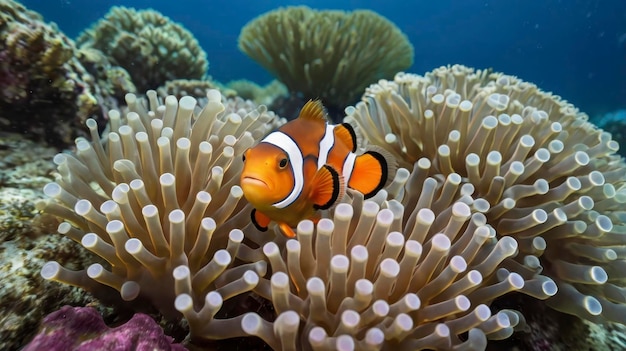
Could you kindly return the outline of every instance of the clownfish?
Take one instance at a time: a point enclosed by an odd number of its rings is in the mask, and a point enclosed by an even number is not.
[[[293,228],[303,219],[319,220],[318,210],[328,209],[344,196],[347,187],[360,191],[366,198],[374,195],[383,188],[388,179],[392,160],[381,151],[371,150],[359,155],[355,154],[357,147],[356,133],[348,123],[336,125],[329,124],[325,108],[319,100],[310,100],[303,106],[297,119],[287,123],[261,140],[257,145],[246,150],[243,156],[244,166],[241,174],[240,183],[244,196],[254,208],[251,214],[253,223],[260,231],[266,231],[271,221],[276,222],[284,236],[291,238],[296,237]]]

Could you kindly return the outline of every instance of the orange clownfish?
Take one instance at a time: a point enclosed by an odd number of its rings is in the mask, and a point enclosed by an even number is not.
[[[240,184],[245,197],[253,206],[252,221],[258,229],[264,231],[268,229],[270,221],[276,222],[284,236],[292,238],[296,236],[293,230],[302,219],[319,220],[318,210],[328,209],[344,196],[346,186],[359,191],[366,197],[371,197],[384,187],[389,175],[390,161],[380,152],[371,150],[359,155],[355,154],[358,146],[354,129],[348,124],[332,125],[327,122],[327,113],[321,102],[311,100],[303,106],[298,118],[284,125],[264,138],[255,146],[247,150],[243,155],[244,167],[241,175]]]

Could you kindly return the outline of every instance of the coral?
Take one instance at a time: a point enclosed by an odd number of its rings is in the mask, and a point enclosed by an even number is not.
[[[89,258],[93,263],[93,257],[79,252],[77,244],[65,237],[48,238],[43,236],[35,237],[29,237],[38,229],[32,227],[32,213],[30,219],[21,221],[22,225],[18,230],[25,233],[11,240],[3,241],[0,245],[0,277],[3,283],[0,289],[0,299],[2,300],[0,324],[0,348],[4,350],[18,350],[23,344],[36,330],[38,324],[42,317],[65,304],[78,304],[83,305],[94,302],[94,297],[81,289],[67,285],[60,285],[52,286],[39,277],[40,269],[45,262],[54,259],[69,267],[73,267],[78,262],[87,262]]]
[[[225,86],[236,91],[237,95],[245,99],[250,100],[258,104],[263,104],[267,106],[271,105],[277,98],[286,96],[288,92],[285,86],[277,80],[274,80],[264,86],[261,86],[249,80],[241,79],[243,80],[236,80],[228,82]]]
[[[42,317],[65,304],[84,304],[93,302],[94,298],[76,287],[56,285],[52,287],[40,278],[39,272],[43,264],[53,258],[70,267],[87,259],[93,261],[93,257],[76,252],[77,245],[69,239],[61,236],[49,237],[39,235],[48,230],[49,220],[39,219],[35,204],[44,197],[41,187],[51,180],[50,175],[54,168],[50,160],[58,150],[40,145],[17,134],[7,135],[0,132],[0,279],[2,283],[0,290],[0,350],[18,350],[36,329]]]
[[[161,103],[155,91],[147,92],[147,103],[132,94],[125,96],[129,111],[123,120],[119,112],[111,110],[109,132],[103,145],[93,119],[87,122],[93,141],[77,139],[75,154],[59,154],[54,157],[58,173],[55,181],[44,186],[44,193],[51,198],[42,206],[45,213],[55,215],[65,220],[57,227],[60,233],[80,243],[91,252],[105,260],[108,264],[93,263],[85,270],[68,270],[55,261],[47,263],[40,272],[44,278],[70,284],[101,293],[111,287],[124,300],[148,301],[172,320],[184,315],[188,322],[193,337],[226,338],[242,334],[237,317],[224,312],[228,318],[218,319],[216,315],[226,300],[252,289],[267,267],[264,261],[240,266],[234,259],[238,250],[244,247],[242,230],[250,230],[250,206],[241,200],[243,193],[237,184],[243,163],[239,155],[257,139],[283,122],[263,107],[254,108],[236,101],[224,101],[218,90],[209,90],[206,105],[200,108],[194,98],[187,96],[179,100],[170,95]]]
[[[608,132],[612,134],[613,139],[617,141],[621,147],[622,146],[626,145],[626,110],[618,110],[613,112],[598,116],[595,116],[589,120],[595,124],[599,127]],[[622,147],[619,152],[622,156],[626,156],[626,147]]]
[[[154,320],[145,314],[136,314],[126,323],[114,328],[107,327],[102,318],[94,308],[88,307],[77,307],[65,306],[45,317],[40,331],[30,343],[23,348],[24,351],[34,351],[38,350],[61,351],[69,350],[82,351],[98,350],[105,351],[130,351],[134,350],[143,351],[183,351],[187,349],[179,344],[173,344],[171,338],[163,334],[162,330]]]
[[[173,95],[180,99],[184,96],[205,96],[208,90],[217,89],[221,91],[224,96],[229,97],[233,97],[237,94],[234,91],[226,89],[220,84],[211,80],[198,80],[176,79],[168,81],[157,89],[158,95],[164,98],[169,95]]]
[[[389,78],[398,71],[408,68],[413,63],[413,49],[406,36],[392,23],[380,15],[368,10],[357,10],[353,12],[333,11],[317,11],[304,6],[281,8],[262,15],[249,22],[242,30],[239,37],[239,48],[271,73],[291,91],[303,94],[305,99],[320,98],[327,105],[334,105],[342,108],[356,100],[366,86],[382,78]]]
[[[86,118],[99,110],[97,95],[98,91],[93,79],[74,55],[76,50],[72,41],[60,32],[54,24],[46,24],[38,14],[11,0],[0,2],[0,121],[13,131],[26,131],[34,137],[43,138],[47,141],[59,146],[69,145],[77,135]]]
[[[587,121],[587,116],[559,97],[542,91],[532,84],[501,73],[488,73],[457,65],[437,69],[423,77],[404,73],[398,73],[393,81],[382,81],[368,88],[360,103],[346,109],[347,121],[357,124],[360,131],[370,142],[382,146],[397,157],[403,166],[412,168],[421,175],[417,183],[433,189],[434,194],[445,193],[448,201],[465,201],[473,210],[484,214],[486,223],[494,229],[496,238],[516,242],[517,254],[514,259],[505,261],[503,267],[528,279],[540,273],[554,280],[559,291],[545,302],[553,308],[595,322],[611,321],[626,324],[626,248],[624,244],[626,188],[626,173],[624,161],[616,153],[618,146],[609,133],[601,131]],[[445,180],[443,187],[427,181],[427,177]],[[459,188],[466,189],[456,195],[452,191]]]
[[[193,35],[181,25],[153,10],[137,10],[130,8],[116,6],[112,8],[107,15],[77,37],[77,44],[82,48],[94,48],[103,52],[112,64],[123,67],[130,74],[133,82],[139,91],[144,91],[148,89],[155,89],[169,80],[178,79],[202,79],[207,74],[208,66],[206,55]]]
[[[173,95],[179,98],[186,96],[204,96],[209,89],[217,89],[221,91],[223,95],[229,98],[234,98],[237,96],[245,100],[249,100],[258,105],[262,104],[267,106],[276,98],[282,95],[286,94],[286,88],[279,82],[275,80],[262,87],[250,81],[244,80],[232,81],[226,84],[221,83],[210,79],[200,80],[175,79],[167,82],[162,86],[157,89],[158,95],[162,97],[169,95]]]
[[[302,107],[307,101],[297,94],[293,93],[289,93],[288,95],[278,97],[267,107],[271,110],[289,120],[293,120],[297,118]],[[330,120],[335,121],[340,121],[344,116],[342,108],[341,112],[332,106],[325,106]]]
[[[129,74],[124,68],[111,64],[105,54],[98,50],[90,48],[78,49],[77,57],[87,70],[95,79],[102,95],[106,98],[114,99],[116,101],[123,101],[126,93],[136,93],[137,90]]]
[[[23,235],[28,235],[32,230],[30,222],[37,211],[34,207],[34,203],[43,196],[40,191],[41,187],[50,181],[49,175],[55,168],[50,164],[50,160],[56,152],[53,148],[40,145],[26,139],[21,135],[0,133],[0,199],[0,243],[16,239]]]
[[[549,351],[586,350],[602,351],[623,350],[626,346],[626,326],[614,323],[596,324],[569,314],[562,313],[550,308],[542,301],[516,293],[498,300],[493,304],[500,308],[504,307],[502,303],[517,306],[523,314],[528,328],[524,333],[520,333],[515,337],[503,340],[490,342],[489,349],[496,350],[508,350]]]

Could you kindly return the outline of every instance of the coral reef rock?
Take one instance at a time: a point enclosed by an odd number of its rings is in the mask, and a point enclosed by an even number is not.
[[[181,345],[172,343],[172,338],[165,335],[159,325],[149,316],[140,313],[136,314],[126,323],[114,328],[107,327],[101,317],[95,309],[90,307],[77,307],[65,306],[45,317],[40,331],[30,343],[22,351],[64,351],[68,350],[81,351],[183,351],[188,350]]]
[[[39,272],[44,263],[54,258],[68,267],[80,266],[86,261],[94,259],[89,253],[78,251],[79,246],[68,238],[57,236],[41,235],[56,230],[56,218],[39,216],[36,204],[44,198],[41,187],[52,180],[51,175],[55,167],[50,161],[57,151],[53,148],[44,146],[27,139],[22,134],[10,134],[0,133],[0,280],[2,284],[0,288],[0,314],[2,322],[0,326],[0,350],[18,350],[35,331],[40,320],[47,314],[66,304],[86,304],[94,301],[93,297],[82,289],[50,283],[41,278]]]
[[[40,15],[11,0],[0,2],[0,122],[6,129],[43,139],[52,144],[59,146],[65,146],[71,144],[76,136],[81,135],[82,127],[87,117],[100,111],[99,102],[99,90],[93,77],[86,70],[76,56],[77,51],[72,40],[68,38],[52,23],[45,23]]]

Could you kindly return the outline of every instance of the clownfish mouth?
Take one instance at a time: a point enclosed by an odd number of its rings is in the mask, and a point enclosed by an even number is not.
[[[250,185],[263,186],[267,188],[269,188],[268,184],[262,180],[261,179],[249,176],[246,176],[242,178],[241,183],[243,184],[245,183]]]

